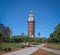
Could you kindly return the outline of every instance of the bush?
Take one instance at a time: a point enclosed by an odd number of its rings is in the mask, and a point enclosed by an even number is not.
[[[2,50],[7,51],[11,51],[11,48],[5,48]]]
[[[7,51],[7,48],[5,48],[4,51]]]
[[[11,48],[8,48],[8,51],[11,51]]]
[[[21,46],[23,48],[26,46]]]
[[[35,42],[31,42],[32,45],[37,45],[39,43]]]

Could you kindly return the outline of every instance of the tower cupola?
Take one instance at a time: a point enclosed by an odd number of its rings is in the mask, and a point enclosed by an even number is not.
[[[34,21],[34,16],[32,11],[30,11],[30,13],[28,21]]]

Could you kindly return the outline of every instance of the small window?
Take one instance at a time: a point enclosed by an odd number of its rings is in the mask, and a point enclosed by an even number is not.
[[[32,28],[28,29],[31,30],[31,29]]]
[[[31,31],[30,34],[31,36]]]
[[[30,26],[31,28],[31,25]]]

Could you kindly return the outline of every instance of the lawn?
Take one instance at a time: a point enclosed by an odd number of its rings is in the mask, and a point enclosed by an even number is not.
[[[3,43],[2,48],[2,49],[9,48],[21,48],[25,45],[24,44],[20,43]]]
[[[55,50],[60,50],[60,44],[50,43],[48,44],[48,48],[57,49]]]
[[[48,52],[47,55],[57,55],[57,54],[50,52]]]

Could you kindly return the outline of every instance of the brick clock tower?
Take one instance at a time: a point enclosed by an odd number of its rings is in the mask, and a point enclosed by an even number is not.
[[[28,20],[28,36],[30,37],[34,37],[34,24],[35,24],[33,12],[31,10],[30,13]]]

